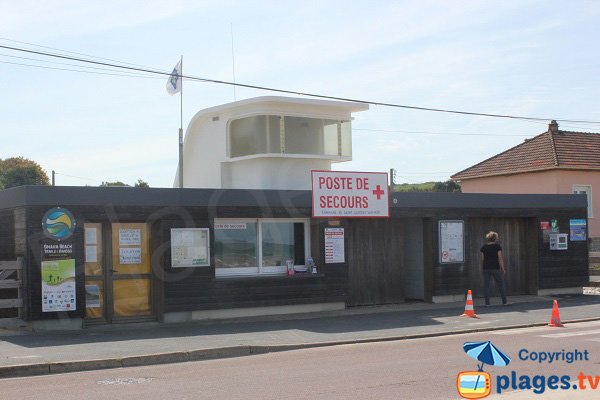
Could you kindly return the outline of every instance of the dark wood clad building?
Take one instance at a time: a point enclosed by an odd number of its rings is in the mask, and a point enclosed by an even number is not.
[[[311,191],[240,190],[232,189],[168,189],[60,187],[30,186],[0,191],[0,261],[24,257],[23,318],[35,325],[98,323],[151,320],[170,321],[326,310],[349,306],[397,303],[407,300],[446,301],[462,299],[469,288],[478,298],[483,292],[478,257],[486,231],[497,230],[506,257],[508,295],[578,291],[588,281],[587,241],[569,238],[565,250],[549,250],[550,235],[569,234],[572,221],[586,220],[586,199],[580,195],[510,195],[443,193],[392,193],[390,219],[311,219]],[[326,258],[326,230],[339,232],[334,258]],[[311,258],[316,266],[316,273],[312,273]],[[288,275],[291,265],[296,272]]]

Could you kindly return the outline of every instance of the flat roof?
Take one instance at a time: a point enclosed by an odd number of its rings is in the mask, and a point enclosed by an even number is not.
[[[114,187],[23,186],[0,191],[0,209],[8,209],[27,206],[60,206],[64,205],[97,206],[111,205],[116,206],[178,206],[191,207],[195,206],[246,207],[291,207],[312,208],[311,190],[278,190],[155,188]],[[393,192],[390,201],[390,208],[435,209],[445,208],[452,209],[532,209],[545,208],[562,209],[587,208],[587,199],[585,195],[559,194],[487,194],[465,193],[423,192]]]

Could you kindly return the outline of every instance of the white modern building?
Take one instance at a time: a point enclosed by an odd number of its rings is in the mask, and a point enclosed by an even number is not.
[[[201,110],[192,119],[187,129],[184,140],[183,187],[188,188],[284,189],[311,189],[311,170],[331,170],[332,163],[350,161],[352,157],[351,113],[367,110],[369,104],[269,96],[248,99]],[[178,172],[175,178],[175,187],[179,186]]]

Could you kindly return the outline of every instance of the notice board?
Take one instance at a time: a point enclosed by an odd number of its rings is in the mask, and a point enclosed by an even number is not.
[[[439,220],[439,262],[443,264],[452,263],[460,263],[464,262],[464,221],[460,220]]]
[[[209,228],[173,228],[171,231],[171,265],[173,268],[182,267],[193,267],[210,266],[210,251]]]

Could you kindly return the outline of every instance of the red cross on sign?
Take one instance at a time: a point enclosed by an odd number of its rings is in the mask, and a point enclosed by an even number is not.
[[[378,185],[376,186],[376,190],[373,190],[373,194],[376,195],[378,200],[380,200],[381,196],[385,194],[385,191],[381,189],[381,187],[382,186]]]

